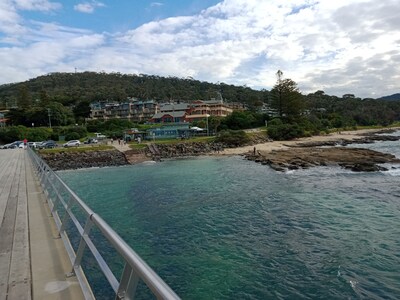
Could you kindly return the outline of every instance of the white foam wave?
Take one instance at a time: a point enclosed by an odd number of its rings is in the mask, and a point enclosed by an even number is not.
[[[349,282],[351,286],[353,289],[354,290],[355,289],[358,282],[354,280],[350,280]]]
[[[392,176],[400,176],[400,168],[395,168],[397,169],[391,169],[387,171],[384,172],[384,173],[389,175]]]

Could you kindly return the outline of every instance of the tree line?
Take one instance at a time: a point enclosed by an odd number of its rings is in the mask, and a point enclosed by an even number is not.
[[[276,83],[270,91],[264,90],[258,91],[245,86],[236,86],[223,83],[209,83],[188,78],[166,77],[139,74],[134,75],[115,73],[110,74],[93,72],[73,73],[54,73],[38,77],[25,82],[0,86],[0,109],[8,109],[9,125],[30,127],[65,126],[85,123],[85,118],[89,116],[91,102],[108,100],[118,102],[126,101],[129,96],[144,99],[152,99],[162,102],[174,100],[188,101],[198,99],[206,100],[221,97],[227,102],[242,102],[248,107],[248,111],[237,111],[223,119],[209,118],[209,128],[215,132],[226,129],[243,129],[262,126],[267,122],[270,135],[274,138],[288,138],[327,131],[334,128],[375,125],[388,125],[400,119],[400,101],[386,101],[374,99],[360,99],[351,94],[347,94],[340,97],[328,95],[322,90],[306,95],[302,94],[293,80],[284,77],[282,72],[278,70]],[[95,123],[101,128],[101,122]],[[267,107],[268,111],[261,109]]]

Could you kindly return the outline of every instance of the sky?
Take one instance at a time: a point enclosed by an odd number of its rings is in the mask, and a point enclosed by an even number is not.
[[[114,72],[191,78],[203,81],[238,85],[270,90],[276,82],[276,72],[281,69],[284,78],[289,78],[297,82],[300,91],[305,94],[321,90],[330,95],[354,94],[358,97],[375,98],[400,92],[400,0],[162,0],[154,1],[138,0],[0,0],[0,84],[19,82],[53,72]]]

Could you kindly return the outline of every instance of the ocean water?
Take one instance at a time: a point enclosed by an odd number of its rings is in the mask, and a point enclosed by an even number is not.
[[[166,161],[159,163],[145,163],[133,166],[58,172],[67,184],[96,212],[103,217],[170,286],[182,299],[400,299],[400,165],[388,166],[390,171],[371,173],[356,173],[338,168],[323,167],[280,173],[236,155],[235,157],[207,157]],[[363,146],[395,154],[400,158],[400,142],[382,142]],[[99,299],[111,297],[100,278],[91,279]],[[120,273],[121,263],[110,254],[109,262]],[[139,298],[148,298],[146,292],[141,292]]]

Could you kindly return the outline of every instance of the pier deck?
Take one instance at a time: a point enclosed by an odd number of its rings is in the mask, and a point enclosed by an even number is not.
[[[84,299],[80,287],[75,277],[65,277],[72,269],[62,241],[58,236],[55,225],[47,206],[46,200],[26,151],[22,149],[0,150],[0,291],[0,300],[27,299]]]

